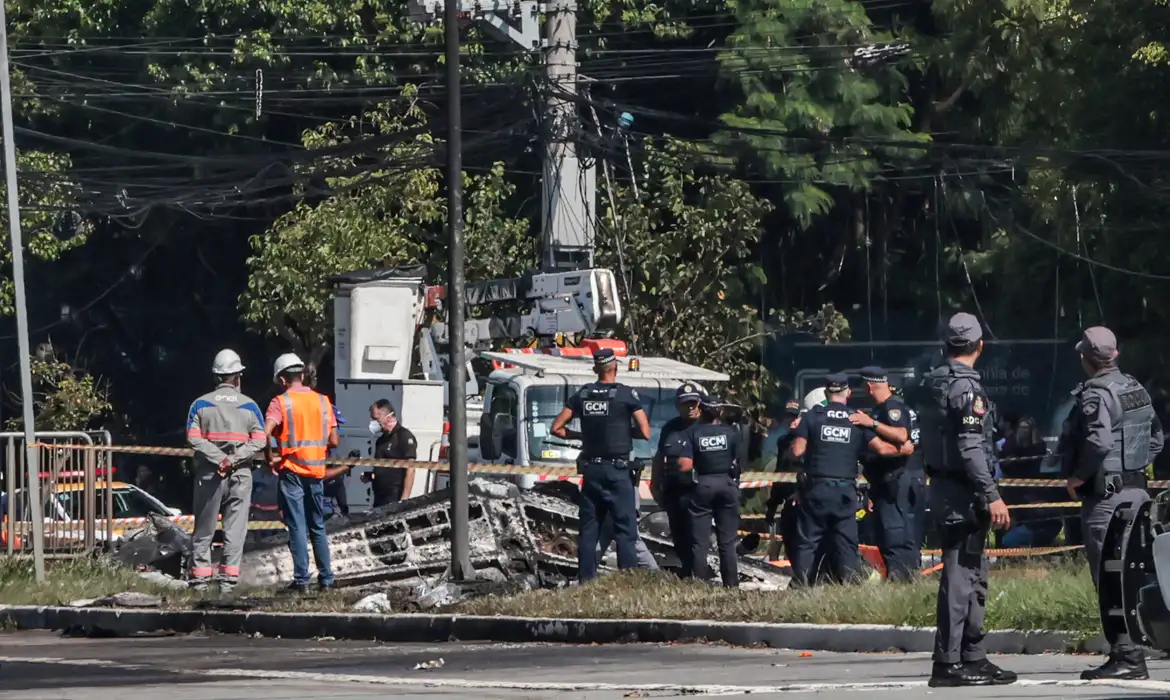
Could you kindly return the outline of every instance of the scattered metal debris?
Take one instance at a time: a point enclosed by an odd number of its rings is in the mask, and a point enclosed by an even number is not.
[[[164,600],[159,596],[135,592],[123,592],[95,600],[90,606],[101,607],[147,608],[160,608]]]
[[[421,662],[415,665],[412,670],[430,670],[440,668],[444,666],[445,662],[443,658],[439,658],[434,660],[425,662]]]
[[[469,484],[469,520],[471,558],[478,581],[472,582],[446,580],[450,557],[450,494],[446,489],[380,508],[370,513],[327,522],[332,563],[338,586],[349,587],[375,585],[414,590],[414,604],[436,608],[480,592],[485,584],[500,592],[568,586],[577,576],[578,509],[572,498],[575,485],[556,481],[527,492],[505,482],[477,478]],[[293,568],[285,533],[244,554],[241,583],[262,587],[277,586],[292,579]],[[788,571],[744,556],[739,563],[741,583],[752,588],[772,591],[788,587]],[[662,567],[677,567],[678,561],[661,518],[651,514],[640,523],[643,540]],[[393,607],[392,601],[369,596],[358,603],[370,608]],[[605,568],[613,568],[613,553],[605,559]],[[713,570],[717,570],[717,556],[711,554]]]
[[[114,555],[114,560],[132,569],[139,570],[147,568],[156,570],[178,580],[186,573],[193,548],[191,535],[166,517],[158,515],[150,515],[148,524],[142,529],[127,533],[122,544]]]
[[[388,596],[384,593],[376,593],[367,596],[358,601],[353,607],[354,610],[359,612],[388,614],[394,612],[394,608]]]

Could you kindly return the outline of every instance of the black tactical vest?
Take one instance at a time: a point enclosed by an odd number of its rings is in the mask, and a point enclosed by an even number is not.
[[[1106,395],[1099,410],[1107,410],[1111,419],[1113,439],[1111,448],[1104,459],[1104,471],[1108,474],[1118,474],[1122,472],[1140,472],[1150,463],[1149,445],[1151,436],[1151,427],[1155,414],[1150,396],[1139,382],[1131,376],[1115,371],[1089,379],[1082,387],[1103,390]],[[1078,395],[1078,406],[1082,405],[1088,393],[1082,390]]]
[[[739,431],[735,427],[724,424],[699,424],[690,429],[690,438],[693,442],[694,466],[695,473],[699,475],[719,475],[732,473],[737,455]]]
[[[626,405],[617,401],[621,385],[595,382],[584,386],[579,393],[581,404],[580,423],[584,457],[588,459],[627,459],[633,448],[631,429],[631,412]]]
[[[862,430],[851,424],[848,419],[849,411],[844,404],[831,403],[827,406],[816,406],[805,414],[804,420],[808,420],[808,443],[805,458],[805,472],[809,477],[851,480],[857,479],[858,471],[858,458],[861,452]]]
[[[918,420],[920,424],[920,448],[926,469],[933,473],[965,473],[959,452],[954,422],[949,413],[949,398],[953,383],[960,379],[969,379],[978,384],[980,376],[975,369],[946,362],[927,373],[923,380],[921,402],[918,408]],[[989,404],[983,421],[985,450],[988,456],[988,466],[994,465],[992,433],[994,426],[993,414]]]

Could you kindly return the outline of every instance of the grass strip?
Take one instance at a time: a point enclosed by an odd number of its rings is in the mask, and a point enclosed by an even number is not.
[[[585,587],[532,591],[513,596],[491,595],[462,602],[440,612],[470,615],[610,619],[697,619],[721,621],[832,624],[891,624],[929,627],[935,624],[938,575],[927,576],[909,585],[873,581],[854,586],[824,586],[802,591],[767,592],[724,589],[662,573],[633,571],[607,575]],[[1020,564],[993,570],[986,619],[986,629],[1059,630],[1091,637],[1100,631],[1096,597],[1084,560],[1075,558],[1062,562]],[[0,558],[0,605],[57,605],[129,591],[160,595],[166,608],[189,608],[205,596],[198,593],[164,588],[126,569],[93,558],[49,562],[46,583],[35,584],[31,560],[21,558]],[[275,596],[272,590],[241,591],[259,610],[349,612],[360,592],[340,591],[305,597]],[[400,601],[402,611],[412,611],[402,591],[390,599]]]

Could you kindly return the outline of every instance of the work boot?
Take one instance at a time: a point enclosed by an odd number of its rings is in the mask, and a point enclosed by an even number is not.
[[[208,593],[210,589],[210,585],[209,581],[198,579],[190,582],[190,586],[191,590],[198,594],[204,594]]]
[[[284,592],[295,594],[308,594],[310,591],[310,586],[306,583],[300,583],[292,582],[284,590]]]
[[[1017,673],[1003,669],[999,667],[985,658],[979,661],[968,663],[968,667],[991,678],[994,685],[1006,685],[1011,684],[1017,681],[1018,677]]]
[[[1102,666],[1084,671],[1080,676],[1082,680],[1145,680],[1149,678],[1147,667],[1144,658],[1133,660],[1128,660],[1120,656],[1111,656]]]
[[[935,662],[933,666],[932,674],[927,686],[934,688],[939,687],[955,687],[992,685],[994,681],[991,675],[969,665],[960,663],[950,664],[939,663]]]
[[[318,582],[318,590],[320,591],[337,590],[337,585],[335,581],[331,581],[327,582]]]

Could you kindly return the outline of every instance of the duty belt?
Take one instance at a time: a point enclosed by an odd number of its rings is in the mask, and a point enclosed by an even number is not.
[[[1116,493],[1125,488],[1145,489],[1148,485],[1148,480],[1145,472],[1134,471],[1117,474],[1112,474],[1106,475],[1104,479],[1105,491],[1109,494]]]
[[[616,466],[623,467],[627,466],[630,460],[626,457],[583,457],[581,462],[588,464],[610,463],[614,463]]]

